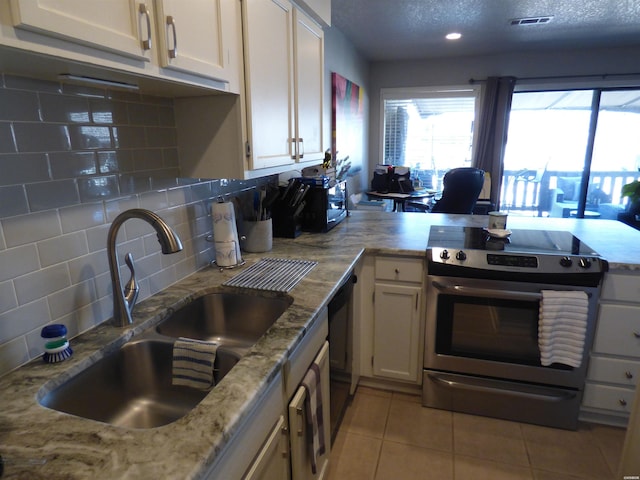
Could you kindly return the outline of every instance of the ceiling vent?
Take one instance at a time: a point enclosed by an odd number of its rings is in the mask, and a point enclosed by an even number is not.
[[[540,25],[549,23],[553,18],[553,16],[541,16],[539,17],[533,17],[519,18],[510,20],[510,26],[529,25]]]

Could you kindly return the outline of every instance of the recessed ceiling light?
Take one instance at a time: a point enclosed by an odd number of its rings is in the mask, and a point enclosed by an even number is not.
[[[449,40],[457,40],[461,38],[462,36],[462,34],[456,32],[452,32],[452,33],[447,34],[445,38]]]

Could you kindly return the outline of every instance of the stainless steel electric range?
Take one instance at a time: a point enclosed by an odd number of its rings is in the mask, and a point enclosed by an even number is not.
[[[428,273],[423,388],[423,405],[433,407],[570,429],[576,429],[590,350],[595,327],[596,309],[602,279],[608,263],[577,237],[566,231],[516,230],[491,234],[484,228],[453,226],[431,226],[427,251]],[[540,302],[544,290],[555,291],[581,291],[587,293],[588,309],[581,363],[578,367],[559,363],[543,366],[538,341]]]

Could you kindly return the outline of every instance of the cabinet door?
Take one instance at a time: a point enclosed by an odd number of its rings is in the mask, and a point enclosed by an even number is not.
[[[66,0],[11,0],[11,9],[14,26],[96,48],[102,50],[113,52],[132,58],[145,61],[150,60],[150,45],[143,45],[142,40],[152,39],[151,1],[141,2],[130,0],[94,0],[88,1]]]
[[[420,311],[422,288],[415,286],[396,285],[376,283],[375,288],[374,340],[373,361],[373,375],[411,382],[418,382],[419,364],[419,351]]]
[[[272,431],[252,465],[243,478],[246,480],[287,480],[289,476],[288,445],[288,438],[286,433],[284,416],[281,416]]]
[[[326,341],[314,361],[320,367],[324,426],[324,435],[326,447],[326,452],[317,459],[317,467],[315,476],[311,470],[311,461],[309,455],[310,450],[308,446],[308,428],[306,422],[304,403],[306,396],[306,391],[303,387],[299,387],[288,406],[289,414],[291,457],[291,466],[292,478],[299,480],[319,480],[327,477],[328,469],[328,462],[330,451],[330,412],[329,346]]]
[[[229,64],[226,54],[228,47],[226,43],[231,40],[223,34],[227,31],[235,28],[235,24],[223,26],[223,3],[230,0],[190,0],[186,2],[182,0],[161,0],[156,2],[158,28],[160,39],[158,47],[161,66],[166,68],[200,75],[224,81],[227,80]]]
[[[248,144],[247,153],[251,159],[250,166],[251,170],[291,164],[295,163],[293,138],[294,134],[293,33],[292,4],[286,0],[244,0],[243,6],[246,100]]]
[[[295,42],[294,46],[296,82],[295,100],[296,122],[296,133],[297,161],[316,161],[320,162],[324,159],[323,138],[323,112],[324,42],[323,31],[308,17],[296,8],[294,12],[294,32]]]

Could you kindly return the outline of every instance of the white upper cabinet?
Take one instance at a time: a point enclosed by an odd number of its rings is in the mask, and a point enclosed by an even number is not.
[[[170,69],[203,75],[211,78],[225,80],[228,76],[229,62],[227,56],[228,44],[236,30],[236,25],[223,25],[223,13],[224,3],[229,3],[229,0],[160,0],[156,2],[159,39],[158,48],[161,66]]]
[[[246,0],[243,4],[244,33],[245,77],[248,143],[246,154],[251,158],[251,169],[266,168],[295,163],[294,126],[294,77],[292,28],[293,24],[293,5],[286,0]]]
[[[296,133],[298,152],[297,161],[322,161],[324,157],[323,140],[323,103],[324,39],[322,29],[313,22],[299,10],[294,10],[295,57],[295,85]]]
[[[150,60],[151,56],[150,51],[153,40],[153,13],[149,4],[128,0],[94,0],[88,1],[66,0],[11,0],[11,8],[13,24],[16,28],[28,30],[60,38],[102,50],[113,52],[135,59]]]
[[[170,85],[190,85],[240,93],[242,58],[240,11],[240,0],[89,0],[10,0],[9,9],[0,4],[0,44],[48,56],[49,69],[63,71],[69,68],[65,60],[72,60],[74,73],[86,71],[86,76],[100,76],[101,72],[108,78],[113,78],[113,72],[134,74],[130,83],[141,84],[141,79],[164,80],[168,90]],[[37,74],[38,70],[26,61],[16,73]]]
[[[321,162],[324,156],[323,143],[323,109],[324,41],[322,29],[287,0],[245,0],[243,4],[246,103],[247,125],[247,153],[250,170],[304,163]]]

